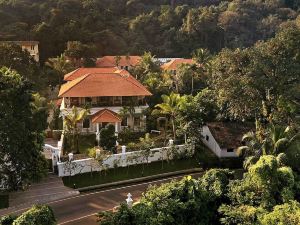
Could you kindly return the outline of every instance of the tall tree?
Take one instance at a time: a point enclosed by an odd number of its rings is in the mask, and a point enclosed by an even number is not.
[[[44,108],[35,101],[32,95],[32,88],[31,84],[16,72],[4,67],[0,69],[0,141],[0,172],[1,180],[7,189],[17,189],[28,182],[33,181],[38,181],[47,174],[47,163],[41,153],[43,141],[43,132],[46,128],[46,117]],[[35,120],[40,121],[37,124]]]
[[[80,109],[74,106],[73,106],[71,110],[69,111],[65,111],[64,114],[64,129],[66,132],[66,134],[71,140],[72,145],[71,143],[72,149],[70,149],[77,152],[75,153],[79,153],[79,132],[78,123],[82,121],[86,118],[89,113],[89,110],[85,109]]]
[[[176,131],[177,127],[176,122],[176,118],[179,114],[183,107],[186,102],[186,100],[185,96],[180,96],[180,94],[172,93],[169,95],[162,95],[162,98],[163,102],[159,104],[156,105],[157,111],[152,112],[155,113],[153,114],[158,113],[169,116],[171,121],[172,126],[172,130],[174,141],[176,138]]]
[[[64,54],[61,54],[61,55],[55,58],[51,58],[46,62],[46,66],[47,65],[52,68],[58,73],[59,77],[58,83],[59,85],[62,84],[63,77],[66,73],[70,72],[73,68],[72,64],[71,63],[66,57]]]

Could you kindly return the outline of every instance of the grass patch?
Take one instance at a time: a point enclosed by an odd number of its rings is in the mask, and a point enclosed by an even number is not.
[[[8,194],[0,193],[0,209],[7,208],[9,207],[9,196]]]
[[[87,154],[88,150],[89,149],[94,147],[96,143],[96,135],[93,133],[89,133],[91,134],[83,134],[79,135],[78,142],[79,153],[82,154]],[[64,146],[65,152],[75,152],[75,149],[72,149],[71,138],[66,135],[65,138],[64,142]]]
[[[166,162],[163,163],[163,170],[162,167],[162,162],[154,162],[150,163],[144,167],[144,174],[142,165],[135,165],[127,167],[123,167],[114,169],[110,169],[105,172],[104,171],[100,172],[96,172],[80,174],[70,177],[63,177],[64,185],[73,188],[74,183],[77,189],[78,188],[90,186],[108,183],[125,180],[137,178],[159,174],[164,173],[177,171],[199,167],[199,165],[195,159],[191,158],[192,159],[173,160],[168,163]]]

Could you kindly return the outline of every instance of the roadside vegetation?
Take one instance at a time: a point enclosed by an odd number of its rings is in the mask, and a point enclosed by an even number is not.
[[[100,172],[96,172],[80,174],[73,176],[69,177],[63,177],[63,181],[65,185],[69,187],[74,188],[74,183],[76,188],[80,188],[109,183],[120,181],[128,180],[136,178],[140,178],[148,176],[156,175],[164,173],[173,172],[190,169],[199,168],[199,165],[195,159],[181,159],[179,160],[174,160],[168,163],[167,161],[164,162],[162,168],[162,162],[152,162],[144,166],[140,164],[126,167],[121,167],[113,169],[107,169]]]

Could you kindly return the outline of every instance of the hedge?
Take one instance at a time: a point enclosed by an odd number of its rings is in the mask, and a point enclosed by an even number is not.
[[[9,195],[7,194],[0,193],[0,209],[4,208],[8,208],[9,206]]]

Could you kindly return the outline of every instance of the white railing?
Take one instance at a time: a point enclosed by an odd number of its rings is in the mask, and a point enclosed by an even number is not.
[[[121,167],[125,167],[129,165],[132,165],[152,162],[164,160],[169,160],[173,159],[176,154],[193,154],[194,149],[190,150],[190,148],[186,148],[186,145],[179,145],[171,147],[155,148],[150,150],[150,155],[149,153],[147,158],[145,151],[138,151],[115,154],[109,156],[101,162],[93,158],[89,158],[64,162],[58,162],[57,164],[59,177],[69,176],[73,176],[77,174],[103,170],[113,168]],[[176,152],[172,151],[175,150]]]

